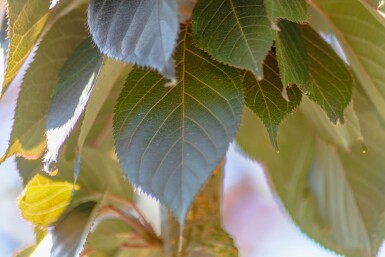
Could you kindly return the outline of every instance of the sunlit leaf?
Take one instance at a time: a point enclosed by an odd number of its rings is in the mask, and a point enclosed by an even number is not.
[[[50,0],[13,0],[7,2],[8,11],[9,33],[10,42],[9,46],[6,71],[5,78],[0,93],[0,97],[3,95],[18,72],[29,54],[32,50],[43,29],[47,22],[49,15]]]
[[[13,155],[21,156],[30,159],[37,159],[43,154],[46,145],[44,136],[46,129],[46,122],[47,114],[52,92],[59,79],[59,72],[65,62],[73,51],[87,36],[86,28],[84,26],[85,21],[83,16],[84,10],[79,9],[64,17],[56,23],[53,26],[40,44],[33,62],[24,77],[15,112],[14,123],[9,146],[6,152],[0,159],[0,163],[5,159]]]
[[[289,20],[296,22],[305,22],[307,19],[307,5],[306,0],[264,0],[265,2],[266,8],[270,18],[274,20],[281,18]]]
[[[57,161],[57,157],[61,147],[84,111],[90,98],[102,64],[102,58],[90,39],[86,39],[71,55],[64,65],[60,72],[59,81],[54,90],[47,117],[47,151],[44,158],[45,166],[44,168],[46,172],[51,172],[51,168]]]
[[[149,67],[155,69],[168,79],[175,79],[174,63],[172,55],[175,47],[178,34],[178,13],[176,0],[141,0],[137,1],[127,0],[89,0],[88,22],[92,36],[96,44],[102,52],[110,57],[126,62]]]
[[[262,65],[263,61],[271,46],[274,38],[274,33],[271,27],[271,23],[267,16],[263,0],[242,0],[238,1],[232,0],[201,0],[196,5],[193,12],[193,29],[194,39],[197,45],[209,53],[216,59],[227,64],[237,67],[249,69],[258,77],[263,77]]]
[[[251,72],[245,72],[243,80],[243,84],[245,89],[245,98],[246,104],[263,122],[269,134],[270,140],[274,148],[278,149],[278,145],[276,139],[279,126],[283,119],[297,107],[301,101],[302,95],[301,91],[299,90],[297,86],[292,86],[286,89],[288,99],[284,99],[282,92],[286,86],[282,85],[282,83],[279,74],[277,62],[274,55],[271,52],[267,57],[264,63],[264,79],[259,82]]]
[[[224,155],[239,125],[243,102],[240,77],[236,70],[211,60],[208,55],[193,45],[190,33],[187,27],[183,27],[176,53],[178,84],[172,88],[163,88],[164,80],[154,72],[137,69],[131,72],[116,105],[114,121],[114,131],[117,153],[122,167],[130,181],[147,193],[155,197],[173,211],[182,224],[191,202],[201,186]]]
[[[70,183],[66,182],[57,182],[37,174],[26,186],[18,201],[19,207],[24,218],[32,223],[43,226],[47,226],[56,221],[65,210],[71,199],[71,192],[74,186]]]

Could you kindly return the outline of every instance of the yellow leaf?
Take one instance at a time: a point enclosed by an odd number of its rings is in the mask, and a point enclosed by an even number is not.
[[[58,182],[38,174],[28,183],[18,200],[18,204],[23,217],[27,220],[37,225],[44,226],[48,226],[57,220],[65,210],[69,204],[71,199],[71,193],[73,189],[78,190],[80,187],[71,183],[62,181]]]

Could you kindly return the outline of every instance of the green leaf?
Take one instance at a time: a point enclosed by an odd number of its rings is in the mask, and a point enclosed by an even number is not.
[[[369,11],[358,1],[342,0],[316,0],[310,2],[310,6],[319,14],[323,17],[333,31],[342,47],[347,59],[360,83],[364,85],[363,89],[381,116],[385,119],[385,50],[384,46],[385,38],[385,26]]]
[[[246,104],[263,122],[269,134],[270,140],[275,149],[278,149],[278,144],[276,139],[279,126],[283,119],[295,109],[300,103],[303,95],[297,86],[292,86],[287,89],[288,102],[282,95],[284,89],[284,85],[282,85],[279,74],[277,62],[274,55],[271,52],[267,57],[264,63],[264,72],[265,78],[259,82],[251,72],[245,72],[244,75],[243,83],[245,90],[245,98]]]
[[[50,179],[44,177],[38,174],[32,178],[26,186],[23,192],[19,198],[18,203],[22,216],[27,220],[39,226],[46,226],[50,225],[57,220],[69,204],[71,199],[71,192],[74,187],[73,184],[66,182],[56,182]],[[75,188],[78,189],[77,185]]]
[[[307,4],[305,0],[264,0],[267,11],[270,18],[275,21],[280,18],[290,20],[296,22],[307,22]]]
[[[267,16],[265,8],[262,0],[242,0],[238,1],[230,0],[201,0],[196,5],[193,12],[193,29],[194,39],[197,45],[209,53],[216,59],[227,64],[240,68],[250,69],[258,78],[263,78],[262,64],[272,44],[274,37],[274,33],[271,27],[271,23]]]
[[[273,184],[283,203],[296,223],[300,226],[303,231],[325,246],[345,256],[358,257],[374,257],[383,241],[384,233],[385,190],[383,186],[385,179],[383,174],[385,153],[382,147],[385,143],[383,123],[378,118],[370,105],[363,101],[360,93],[355,100],[367,148],[361,143],[362,136],[358,136],[357,118],[349,111],[344,125],[338,126],[325,122],[325,118],[319,119],[311,110],[316,106],[310,102],[304,101],[301,107],[301,111],[292,116],[280,129],[280,154],[276,153],[270,149],[268,140],[259,134],[255,134],[255,140],[250,141],[249,137],[250,133],[262,129],[262,124],[247,112],[242,123],[239,135],[238,141],[247,153],[263,164]],[[335,141],[335,135],[339,135],[340,140]]]
[[[30,246],[22,250],[17,252],[13,257],[30,257],[31,255],[34,251],[36,247],[37,246]]]
[[[295,84],[300,85],[308,85],[310,82],[310,76],[308,56],[306,47],[301,35],[301,31],[297,25],[289,21],[281,20],[278,24],[280,31],[276,32],[276,42],[275,42],[277,57],[281,78],[284,86]]]
[[[336,123],[339,121],[343,124],[344,118],[343,116],[344,110],[351,100],[353,80],[350,73],[345,64],[329,45],[312,29],[308,26],[304,25],[301,28],[302,36],[306,46],[309,59],[310,77],[310,84],[298,84],[308,97],[320,105],[325,111],[332,122]]]
[[[50,0],[13,0],[7,2],[9,29],[8,31],[10,40],[8,54],[5,78],[0,93],[0,98],[1,98],[20,69],[26,59],[32,50],[43,29],[47,22],[49,15]]]
[[[45,163],[44,168],[46,172],[50,172],[57,161],[57,157],[61,147],[84,111],[90,98],[102,64],[102,58],[94,47],[91,39],[86,39],[71,55],[60,72],[59,81],[54,90],[47,117],[47,151],[44,158]]]
[[[84,246],[86,239],[95,220],[98,209],[98,205],[92,202],[90,202],[81,205],[75,208],[71,211],[58,222],[54,228],[52,233],[53,243],[51,251],[51,257],[70,257],[79,256]]]
[[[46,129],[46,122],[47,114],[52,92],[59,79],[58,74],[67,59],[76,47],[88,36],[84,24],[85,22],[83,14],[84,10],[80,9],[65,16],[52,26],[50,30],[40,44],[35,56],[34,60],[24,77],[21,90],[19,94],[14,119],[14,123],[9,146],[4,155],[0,159],[0,163],[10,156],[14,155],[21,156],[28,159],[37,159],[43,154],[46,144],[44,136]]]
[[[187,27],[183,27],[176,53],[178,81],[177,86],[170,88],[163,87],[164,81],[161,77],[152,72],[137,69],[130,73],[125,86],[118,100],[115,111],[114,124],[115,145],[121,166],[131,182],[138,186],[147,193],[155,197],[173,211],[181,223],[183,223],[188,207],[201,186],[224,155],[238,128],[242,111],[243,102],[240,77],[236,70],[211,60],[208,55],[193,45],[190,33]]]
[[[92,36],[96,44],[102,52],[112,58],[135,64],[142,66],[146,66],[157,70],[164,76],[169,79],[175,80],[175,76],[173,54],[178,34],[178,13],[176,0],[162,0],[154,2],[153,0],[141,0],[137,1],[123,0],[90,0],[88,11],[88,22]]]

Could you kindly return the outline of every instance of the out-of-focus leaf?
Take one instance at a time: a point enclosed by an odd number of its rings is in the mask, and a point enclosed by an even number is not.
[[[308,85],[310,82],[310,76],[308,56],[306,47],[304,42],[302,38],[301,32],[298,26],[294,23],[285,20],[281,20],[278,24],[280,30],[276,34],[276,52],[282,83],[286,86],[294,84],[299,85]]]
[[[271,27],[271,23],[266,13],[263,0],[241,0],[237,1],[231,0],[201,0],[196,5],[193,12],[193,32],[195,41],[199,47],[203,49],[213,56],[217,60],[236,67],[248,69],[254,73],[259,78],[263,78],[262,64],[272,44],[274,37],[274,33]]]
[[[297,86],[291,86],[286,90],[288,99],[283,99],[282,92],[286,86],[282,85],[277,63],[274,55],[271,52],[267,57],[264,63],[264,79],[259,82],[251,72],[245,72],[243,80],[243,85],[245,89],[245,100],[246,104],[263,122],[269,134],[270,140],[275,149],[278,149],[277,139],[276,139],[279,126],[283,119],[295,109],[300,103],[303,95]]]
[[[384,45],[385,39],[385,27],[373,14],[358,1],[342,0],[313,0],[308,2],[314,11],[320,15],[328,24],[334,33],[342,47],[347,59],[353,70],[359,82],[364,85],[363,89],[383,119],[385,119],[385,51]]]
[[[46,24],[49,16],[49,12],[50,0],[13,0],[7,2],[8,11],[9,33],[10,42],[8,52],[8,63],[6,66],[6,72],[4,81],[0,93],[0,98],[1,98],[20,69],[27,57],[29,55]]]
[[[179,21],[180,23],[184,23],[191,18],[192,14],[192,12],[197,2],[197,0],[176,0],[178,1],[179,17]]]
[[[321,106],[325,111],[332,122],[337,123],[339,120],[342,124],[344,120],[343,114],[344,110],[351,100],[353,80],[351,75],[345,64],[329,45],[312,29],[308,25],[303,25],[301,28],[302,36],[304,40],[309,58],[310,80],[310,84],[299,84],[299,87],[304,91],[307,96]]]
[[[178,17],[177,4],[176,0],[161,0],[157,1],[149,0],[140,0],[136,1],[128,0],[90,0],[88,11],[88,22],[92,36],[96,44],[102,52],[110,57],[130,63],[136,64],[140,66],[147,66],[157,70],[164,76],[169,79],[175,79],[174,63],[172,55],[175,47],[178,34]]]
[[[172,88],[163,87],[164,80],[154,72],[137,69],[131,72],[116,105],[114,124],[115,145],[121,166],[131,182],[138,186],[144,191],[158,199],[175,213],[182,224],[191,202],[201,186],[224,155],[238,128],[243,105],[243,101],[240,77],[236,70],[212,60],[204,52],[193,45],[189,30],[186,25],[182,30],[176,53],[178,85]]]
[[[7,65],[7,53],[9,45],[9,40],[7,32],[8,20],[8,19],[5,12],[0,17],[1,17],[0,30],[0,76],[0,83],[3,83],[6,69]]]
[[[84,111],[90,98],[102,64],[102,58],[92,43],[90,38],[84,41],[71,55],[60,72],[59,81],[54,90],[47,117],[47,151],[44,158],[45,163],[44,168],[46,172],[51,172],[51,167],[55,165],[61,147]]]
[[[365,144],[369,150],[364,147],[358,135],[357,121],[355,116],[347,115],[344,125],[338,126],[325,122],[325,118],[318,120],[314,112],[305,113],[316,106],[310,102],[303,101],[302,110],[291,117],[280,129],[280,153],[278,154],[271,150],[267,138],[256,132],[262,130],[262,124],[247,111],[237,140],[247,153],[263,164],[276,190],[285,206],[295,221],[303,231],[325,246],[345,256],[358,257],[375,257],[384,237],[384,232],[385,191],[383,186],[385,179],[383,174],[385,153],[382,146],[385,144],[384,127],[370,104],[362,100],[360,93],[355,100],[365,140]],[[249,140],[250,133],[256,135],[255,140]],[[342,139],[334,141],[337,134]],[[313,120],[308,118],[312,116]]]
[[[66,182],[57,182],[42,176],[38,174],[28,183],[19,198],[18,203],[20,209],[23,217],[27,220],[37,225],[43,226],[47,226],[56,221],[65,210],[71,199],[71,192],[74,186],[73,184]],[[79,189],[76,185],[75,189]]]
[[[12,256],[15,257],[30,257],[30,256],[33,252],[35,250],[36,246],[30,246],[18,252],[14,255]]]
[[[70,257],[79,256],[82,251],[88,235],[93,224],[98,210],[98,206],[94,203],[90,202],[78,206],[65,215],[55,226],[52,232],[53,243],[51,251],[51,257]]]
[[[223,228],[221,217],[222,185],[223,182],[222,163],[214,171],[212,176],[205,185],[197,196],[187,216],[185,224],[183,228],[183,233],[182,256],[191,257],[234,257],[239,255],[236,247],[235,247],[232,239]],[[179,236],[180,226],[166,211],[162,213],[164,217],[162,225],[162,233],[164,238],[165,248],[171,252],[167,252],[168,256],[177,251],[180,238]]]
[[[24,77],[15,112],[14,123],[9,146],[4,155],[0,159],[0,163],[10,156],[14,155],[21,156],[28,159],[37,159],[43,154],[46,144],[44,136],[46,129],[46,122],[47,114],[52,92],[59,79],[58,75],[60,70],[67,59],[76,47],[87,37],[87,33],[85,29],[84,10],[80,9],[67,15],[57,22],[53,26],[42,41],[37,51],[33,62]]]
[[[270,18],[274,21],[280,18],[290,20],[296,22],[307,22],[307,5],[306,0],[264,0],[267,11]]]

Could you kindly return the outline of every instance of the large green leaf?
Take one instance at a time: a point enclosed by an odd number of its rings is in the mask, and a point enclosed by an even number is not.
[[[96,44],[102,52],[110,57],[127,62],[150,67],[157,70],[167,78],[175,80],[174,62],[172,56],[175,47],[178,34],[178,13],[176,0],[140,0],[136,1],[128,0],[90,0],[88,12],[88,22],[92,36]]]
[[[189,206],[196,193],[218,163],[223,157],[239,125],[243,102],[240,77],[236,70],[211,60],[208,55],[193,45],[190,33],[187,27],[183,27],[176,53],[178,82],[177,86],[170,88],[163,87],[164,80],[154,72],[137,69],[130,73],[125,86],[120,96],[115,110],[114,129],[116,148],[121,165],[126,174],[132,182],[146,192],[158,199],[175,213],[182,224]]]
[[[52,92],[59,79],[59,72],[65,62],[73,51],[87,36],[84,17],[84,10],[80,9],[69,14],[54,24],[51,29],[40,44],[33,62],[24,77],[15,112],[14,123],[9,146],[4,155],[0,159],[0,163],[12,155],[22,156],[28,159],[38,159],[43,153],[46,145],[44,136],[46,129],[46,122],[47,114]]]
[[[270,140],[274,148],[278,149],[278,145],[276,139],[279,126],[283,119],[297,107],[301,101],[302,95],[301,91],[299,90],[297,86],[292,86],[287,89],[287,100],[282,97],[282,92],[286,86],[282,85],[278,68],[277,62],[273,53],[270,53],[267,57],[264,63],[264,79],[259,82],[251,72],[245,72],[243,80],[243,85],[245,89],[245,98],[246,104],[255,114],[261,118],[269,134]]]
[[[303,25],[301,28],[302,36],[306,46],[309,59],[310,79],[310,84],[298,84],[308,97],[320,105],[325,111],[332,122],[336,123],[340,120],[342,124],[344,120],[343,114],[344,110],[351,100],[353,80],[351,75],[345,64],[329,45],[312,29],[308,25]]]
[[[384,46],[385,38],[385,30],[384,23],[377,18],[374,13],[365,8],[359,1],[341,0],[315,0],[309,2],[313,9],[324,18],[336,36],[343,49],[348,61],[367,95],[382,117],[385,118],[385,50]]]
[[[341,254],[351,257],[375,257],[384,237],[385,188],[384,161],[385,153],[383,149],[385,142],[383,122],[379,120],[371,105],[359,95],[355,102],[361,122],[362,129],[368,151],[363,146],[358,134],[356,117],[349,112],[344,125],[338,126],[325,122],[326,118],[318,119],[310,102],[305,102],[301,107],[302,111],[292,116],[280,129],[280,153],[278,154],[271,150],[267,138],[256,132],[262,129],[262,124],[247,112],[244,118],[242,127],[239,134],[238,141],[247,152],[263,164],[276,190],[285,206],[297,224],[309,235],[325,246]],[[250,132],[256,135],[255,140],[249,141]],[[342,139],[336,141],[336,134]]]
[[[90,98],[102,64],[102,58],[90,39],[86,39],[71,55],[60,72],[59,81],[54,90],[47,117],[47,151],[44,158],[46,172],[50,172],[52,167],[56,162],[61,147],[73,129],[75,125],[84,111]]]
[[[49,0],[13,0],[11,1],[7,1],[8,10],[9,32],[10,43],[8,53],[8,62],[4,81],[0,93],[0,97],[2,96],[20,69],[29,54],[32,50],[48,19],[50,2]]]
[[[196,44],[218,60],[236,67],[249,69],[259,78],[263,77],[262,63],[272,44],[274,37],[274,33],[271,27],[271,23],[266,13],[263,0],[201,0],[196,5],[193,12],[193,33]]]
[[[80,205],[72,210],[65,216],[56,224],[52,233],[53,242],[50,257],[72,257],[79,256],[82,251],[88,235],[93,224],[98,210],[98,205],[91,202]]]
[[[310,82],[310,76],[308,56],[306,47],[301,34],[300,28],[294,23],[285,20],[281,20],[278,24],[280,30],[276,32],[276,41],[275,43],[279,68],[282,81],[285,87],[286,86],[294,84],[301,85],[308,85]]]
[[[307,5],[306,0],[264,0],[269,17],[273,20],[280,18],[290,20],[296,22],[305,22],[307,19]]]

